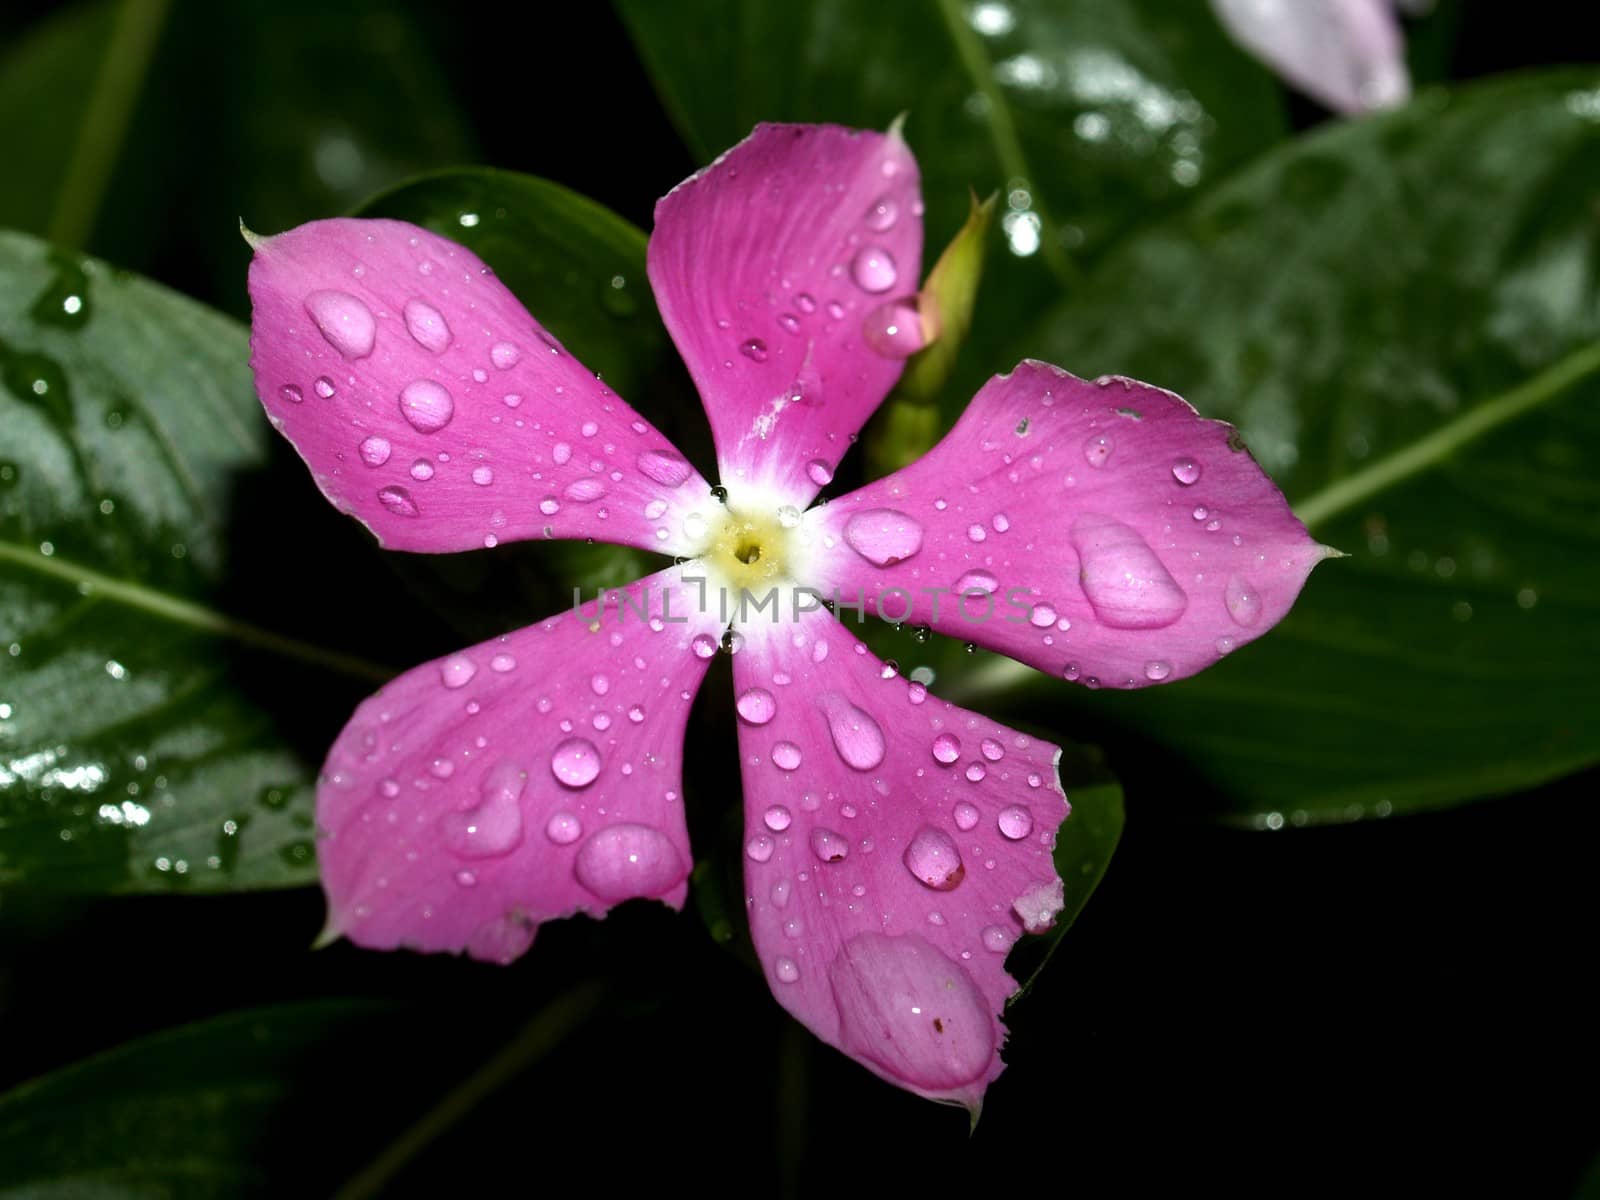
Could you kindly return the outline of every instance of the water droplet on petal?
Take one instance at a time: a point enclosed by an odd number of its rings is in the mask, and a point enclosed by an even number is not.
[[[450,422],[454,411],[453,399],[449,391],[441,385],[431,380],[417,380],[405,386],[400,393],[400,406],[402,414],[413,428],[422,433],[431,433],[443,428]]]
[[[917,934],[888,935],[871,930],[847,940],[827,969],[839,1017],[839,1045],[849,1054],[872,1063],[891,1079],[904,1080],[925,1091],[947,1091],[972,1083],[995,1065],[996,1021],[986,1000],[963,968]]]
[[[751,338],[742,343],[739,348],[742,355],[756,362],[764,362],[768,356],[767,345],[761,338]]]
[[[292,385],[284,385],[280,390],[280,394],[287,400],[292,403],[298,404],[303,403],[303,391],[298,386]]]
[[[1083,452],[1086,460],[1091,467],[1098,468],[1103,468],[1114,450],[1114,441],[1109,435],[1101,434],[1096,434],[1087,438],[1083,445]]]
[[[868,209],[864,219],[868,228],[876,232],[885,232],[894,226],[899,214],[899,206],[893,198],[887,194],[878,198]]]
[[[772,762],[781,769],[787,771],[794,771],[801,765],[802,755],[798,746],[791,742],[783,741],[774,745],[771,752]]]
[[[776,701],[772,693],[764,688],[754,687],[743,692],[736,701],[736,707],[739,717],[751,725],[765,725],[773,719],[776,713]]]
[[[957,597],[969,594],[990,595],[998,591],[1000,584],[994,575],[985,570],[975,570],[964,573],[955,583],[954,590]]]
[[[858,287],[867,292],[875,294],[885,292],[894,286],[898,278],[896,265],[893,258],[886,249],[875,245],[868,245],[860,248],[853,257],[851,265],[851,276]]]
[[[389,486],[378,490],[377,499],[384,508],[395,515],[407,517],[416,517],[419,510],[406,488],[395,486]]]
[[[477,668],[473,661],[464,655],[457,654],[443,660],[440,667],[442,684],[447,688],[459,688],[468,683],[476,673]]]
[[[779,956],[774,960],[773,972],[776,979],[783,983],[792,983],[798,980],[801,972],[794,960],[785,956]]]
[[[770,860],[775,850],[775,841],[764,833],[751,838],[746,844],[746,853],[751,860],[760,863],[764,863]]]
[[[433,478],[435,471],[433,464],[425,458],[415,460],[409,470],[411,477],[416,480],[424,482]]]
[[[567,845],[577,840],[582,834],[581,820],[574,814],[564,811],[559,811],[550,817],[545,830],[547,838],[556,845]]]
[[[1000,831],[1007,839],[1015,841],[1025,838],[1032,832],[1034,824],[1031,812],[1023,805],[1012,805],[1000,810],[997,821]]]
[[[1153,550],[1134,529],[1108,516],[1090,513],[1080,516],[1072,526],[1071,537],[1080,559],[1080,579],[1085,595],[1100,619],[1109,626],[1125,629],[1148,629],[1169,626],[1184,612],[1189,598],[1169,574]]]
[[[358,298],[342,291],[324,290],[311,293],[305,300],[305,308],[326,340],[347,359],[358,359],[371,354],[375,343],[376,322],[370,309]]]
[[[665,487],[678,487],[692,475],[692,467],[683,457],[670,450],[653,449],[644,451],[638,456],[637,465],[641,472],[653,481]]]
[[[659,897],[683,881],[688,868],[677,849],[663,833],[650,826],[625,822],[609,826],[592,834],[579,849],[574,866],[575,875],[583,886],[602,899],[613,903],[635,897]]]
[[[701,659],[709,659],[715,655],[719,644],[716,638],[708,634],[698,634],[692,640],[691,645],[693,653]]]
[[[763,819],[767,828],[773,832],[782,832],[788,829],[792,822],[792,814],[789,809],[781,805],[773,805],[766,809]]]
[[[833,480],[833,469],[826,461],[819,459],[813,459],[807,463],[806,470],[809,479],[816,485],[820,487],[827,486]]]
[[[971,782],[975,783],[980,782],[986,777],[987,769],[983,763],[979,762],[973,762],[967,766],[965,773],[966,778]]]
[[[1172,674],[1172,667],[1170,663],[1164,660],[1151,660],[1146,663],[1144,669],[1145,677],[1151,681],[1158,682],[1166,679]]]
[[[1014,940],[1011,934],[1000,926],[991,925],[984,928],[980,936],[985,949],[995,953],[1004,953],[1009,950]]]
[[[996,738],[983,738],[980,744],[980,750],[984,758],[991,762],[999,761],[1003,757],[1005,752],[1003,746]]]
[[[517,346],[509,342],[501,342],[496,344],[491,348],[490,355],[492,364],[499,370],[507,370],[514,366],[520,360],[521,354]]]
[[[582,788],[592,783],[599,774],[602,764],[599,751],[593,743],[584,738],[574,737],[562,741],[552,753],[551,764],[552,772],[561,783],[571,788]]]
[[[488,486],[493,483],[493,470],[488,465],[479,465],[472,470],[471,475],[472,482],[478,486]]]
[[[1230,577],[1226,585],[1224,598],[1226,607],[1230,615],[1237,624],[1247,627],[1255,625],[1259,621],[1262,614],[1263,606],[1259,590],[1238,574]]]
[[[862,557],[880,567],[890,566],[916,554],[921,547],[923,538],[923,527],[912,517],[895,509],[879,508],[858,512],[849,519],[844,530],[845,541]]]
[[[961,748],[959,740],[955,735],[945,732],[937,735],[932,741],[932,753],[937,762],[947,765],[955,762],[960,758]]]
[[[392,449],[390,442],[386,438],[376,435],[372,435],[363,440],[359,448],[360,457],[365,464],[370,467],[378,467],[387,462],[391,455]]]
[[[963,801],[955,805],[953,811],[953,819],[958,829],[964,832],[969,831],[976,827],[980,819],[980,811],[976,806],[968,802]]]
[[[1037,628],[1050,628],[1058,619],[1056,610],[1050,605],[1046,603],[1039,603],[1034,606],[1030,614],[1030,624]]]
[[[497,857],[508,853],[522,840],[523,824],[520,800],[526,781],[526,773],[514,763],[500,763],[485,773],[480,788],[479,804],[465,811],[448,813],[444,820],[445,841],[450,850],[464,857]]]
[[[815,855],[820,861],[828,863],[841,861],[846,858],[849,852],[849,841],[841,835],[831,830],[819,826],[813,829],[810,836],[810,845]]]
[[[491,658],[490,665],[491,669],[498,673],[504,673],[513,670],[516,665],[516,660],[512,654],[502,652],[496,654]]]
[[[538,506],[541,513],[548,516],[553,515],[559,511],[560,507],[560,502],[556,497],[547,495],[541,499]]]
[[[336,391],[335,386],[330,378],[326,376],[319,376],[314,384],[314,389],[319,397],[326,399],[333,397]]]
[[[452,333],[443,315],[436,309],[422,300],[413,298],[405,304],[403,314],[408,330],[415,341],[434,354],[442,353],[451,343]]]
[[[864,771],[875,769],[882,761],[886,750],[885,738],[881,728],[873,717],[835,692],[819,697],[818,703],[828,720],[830,734],[838,753],[846,764],[857,770]]]
[[[912,875],[929,888],[940,891],[951,891],[963,881],[965,870],[957,847],[946,833],[926,825],[911,838],[902,858]]]
[[[606,495],[606,488],[600,481],[592,478],[580,478],[568,484],[563,490],[563,495],[568,499],[581,503],[589,503]]]
[[[1197,482],[1201,476],[1201,467],[1193,458],[1183,457],[1176,460],[1172,466],[1172,474],[1180,485],[1189,486]]]
[[[903,359],[921,350],[926,343],[920,315],[914,298],[889,301],[873,309],[863,320],[862,337],[869,347],[885,357]]]

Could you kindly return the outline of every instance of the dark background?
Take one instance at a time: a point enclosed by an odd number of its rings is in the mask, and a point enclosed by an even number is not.
[[[8,1086],[133,1038],[244,1007],[320,997],[375,996],[393,1004],[305,1058],[306,1083],[260,1131],[261,1171],[277,1191],[324,1195],[499,1048],[532,1013],[580,979],[606,980],[601,1012],[432,1144],[394,1185],[394,1194],[567,1190],[849,1191],[879,1176],[905,1194],[955,1191],[971,1170],[995,1193],[1023,1185],[1092,1195],[1182,1188],[1298,1195],[1333,1187],[1365,1194],[1570,1196],[1597,1149],[1594,847],[1599,833],[1592,773],[1554,787],[1449,812],[1340,827],[1243,834],[1198,821],[1180,791],[1129,796],[1126,833],[1107,877],[1031,997],[1011,1019],[1010,1063],[970,1140],[964,1118],[887,1087],[786,1020],[756,973],[711,941],[697,915],[630,904],[601,925],[579,920],[544,927],[533,952],[509,970],[460,961],[305,948],[322,922],[316,893],[113,901],[0,895],[0,1086]],[[694,168],[609,9],[598,5],[540,6],[519,25],[510,16],[418,4],[414,11],[478,142],[478,161],[563,181],[647,229],[654,198]],[[1573,59],[1586,44],[1579,6],[1464,4],[1447,74],[1460,78]],[[223,289],[181,222],[153,230],[145,273],[223,308],[243,311],[243,246],[233,292]],[[699,700],[690,733],[718,772],[735,770],[717,684]],[[51,7],[15,2],[0,13],[0,38],[10,41]],[[209,155],[239,150],[178,143],[202,197]],[[190,68],[226,77],[226,50]],[[251,8],[224,9],[242,37]],[[1310,125],[1323,114],[1297,101],[1296,122]],[[698,787],[702,810],[729,791]],[[114,212],[96,236],[120,236]]]

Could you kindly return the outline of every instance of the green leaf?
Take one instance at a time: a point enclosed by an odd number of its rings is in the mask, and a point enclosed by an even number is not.
[[[946,418],[960,409],[980,381],[1015,364],[994,356],[1000,344],[1065,288],[1077,287],[1079,268],[1130,230],[1179,205],[1285,135],[1281,96],[1270,76],[1228,41],[1204,4],[1150,0],[1018,0],[1005,4],[965,4],[957,0],[771,4],[756,0],[699,0],[675,5],[619,0],[618,8],[677,125],[698,160],[707,161],[748,134],[757,121],[830,121],[880,129],[907,112],[906,135],[922,167],[929,244],[941,244],[963,224],[970,191],[1003,190],[1000,222],[1007,252],[994,256],[972,343],[948,395]]]
[[[1600,286],[1600,76],[1592,70],[1531,75],[1423,97],[1407,109],[1306,138],[1210,194],[1182,218],[1125,246],[1093,276],[1081,302],[1060,305],[1023,344],[1081,374],[1128,373],[1183,393],[1206,415],[1230,419],[1319,539],[1353,556],[1318,568],[1291,616],[1266,637],[1194,680],[1133,694],[1085,693],[1053,683],[1059,719],[1124,744],[1136,737],[1161,749],[1116,761],[1130,787],[1183,795],[1183,803],[1256,828],[1342,820],[1445,805],[1531,786],[1600,760],[1600,490],[1593,467],[1600,443]],[[1008,688],[1032,673],[997,665],[966,686]]]
[[[303,1193],[309,1177],[323,1184],[358,1165],[362,1152],[427,1098],[431,1068],[394,1071],[396,1046],[405,1043],[407,1021],[393,1005],[338,999],[241,1012],[136,1041],[20,1086],[0,1097],[0,1196],[8,1200],[238,1197]],[[361,1088],[362,1103],[351,1105],[351,1080],[387,1078],[385,1098]]]
[[[313,877],[310,771],[269,708],[255,700],[235,647],[251,646],[361,673],[362,665],[250,626],[218,604],[230,566],[229,510],[241,473],[260,470],[269,434],[249,382],[247,337],[236,324],[153,284],[119,275],[98,261],[64,257],[22,235],[0,235],[0,833],[0,884],[105,891],[263,887],[305,882]]]

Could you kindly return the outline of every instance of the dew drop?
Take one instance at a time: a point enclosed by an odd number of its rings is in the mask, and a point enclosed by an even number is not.
[[[499,342],[492,347],[490,353],[491,363],[499,370],[507,370],[514,366],[520,361],[521,353],[519,349],[515,344],[508,342]]]
[[[958,829],[964,832],[969,831],[976,827],[980,819],[980,812],[978,808],[969,802],[963,801],[955,805],[953,811],[953,819]]]
[[[280,390],[280,394],[287,400],[292,403],[298,404],[303,403],[303,391],[298,386],[292,385],[284,385]]]
[[[413,428],[422,433],[433,433],[445,427],[452,418],[454,410],[453,398],[448,390],[432,380],[417,380],[405,386],[400,393],[400,406],[402,414]]]
[[[862,325],[862,338],[871,349],[883,356],[896,359],[906,358],[922,349],[926,345],[921,318],[914,298],[889,301],[873,309],[864,319]]]
[[[965,776],[970,782],[976,783],[980,782],[986,777],[987,769],[983,763],[979,762],[973,762],[966,767]]]
[[[614,903],[634,897],[655,897],[663,895],[682,882],[687,873],[687,865],[672,842],[661,831],[646,825],[625,822],[609,826],[591,835],[579,849],[574,866],[575,877],[588,890],[603,900]]]
[[[1188,598],[1138,532],[1112,517],[1090,513],[1081,515],[1072,525],[1071,538],[1080,558],[1080,580],[1085,594],[1100,620],[1116,629],[1146,629],[1166,627],[1178,619],[1187,607]]]
[[[476,674],[477,668],[474,662],[464,655],[457,654],[446,658],[440,665],[441,681],[446,688],[453,689],[465,686]]]
[[[362,460],[368,467],[379,467],[386,463],[391,456],[392,448],[390,442],[382,436],[372,435],[363,440],[359,448],[359,453]]]
[[[1055,609],[1047,603],[1039,603],[1034,606],[1029,616],[1030,624],[1037,628],[1048,628],[1056,623],[1058,615]]]
[[[1235,575],[1229,578],[1225,588],[1225,605],[1232,619],[1241,626],[1247,627],[1255,625],[1261,618],[1263,606],[1259,590],[1241,576]]]
[[[348,359],[362,359],[373,351],[376,334],[376,322],[370,309],[359,299],[345,292],[333,290],[312,292],[305,300],[305,308],[327,342]]]
[[[794,771],[801,765],[802,755],[799,747],[792,742],[782,741],[774,745],[771,752],[771,757],[773,764],[785,771]]]
[[[1168,678],[1172,672],[1172,667],[1170,663],[1164,660],[1152,660],[1147,662],[1144,667],[1144,674],[1147,679],[1154,682],[1159,682]]]
[[[955,594],[959,597],[969,594],[982,595],[991,595],[999,590],[1000,584],[996,577],[987,571],[981,570],[973,570],[965,573],[958,578],[954,586]]]
[[[1006,930],[999,926],[992,925],[984,928],[980,935],[982,943],[987,950],[996,953],[1005,953],[1013,943],[1012,935]]]
[[[1001,810],[996,821],[1001,833],[1008,839],[1014,841],[1023,839],[1032,832],[1034,824],[1032,814],[1024,805],[1011,805]]]
[[[846,838],[834,831],[818,826],[813,829],[810,836],[810,844],[814,854],[821,861],[827,863],[839,862],[846,858],[849,852],[849,843]]]
[[[697,658],[708,659],[716,654],[718,647],[718,640],[711,635],[702,633],[692,638],[691,647]]]
[[[1088,437],[1083,444],[1083,452],[1086,460],[1091,467],[1098,468],[1104,467],[1109,459],[1114,449],[1114,443],[1110,435],[1098,434]]]
[[[884,758],[886,747],[883,731],[873,717],[835,692],[819,698],[818,703],[827,718],[831,737],[839,755],[846,764],[859,771],[867,771],[876,768]]]
[[[569,483],[563,490],[563,494],[567,499],[581,503],[589,503],[606,495],[606,488],[600,481],[592,478],[580,478]]]
[[[333,397],[336,392],[335,385],[328,376],[319,376],[314,383],[314,389],[319,397],[326,399]]]
[[[406,488],[395,486],[388,486],[378,490],[377,499],[384,508],[395,515],[406,517],[416,517],[419,510]]]
[[[1171,469],[1174,477],[1178,483],[1184,486],[1190,486],[1197,482],[1201,476],[1201,467],[1193,458],[1181,457],[1174,462]]]
[[[498,673],[506,673],[516,668],[516,660],[514,656],[508,653],[502,652],[496,654],[491,658],[490,665],[491,669]]]
[[[861,290],[874,294],[885,292],[894,286],[898,277],[896,265],[893,258],[886,249],[875,245],[868,245],[860,248],[853,257],[851,264],[851,277]]]
[[[980,750],[984,758],[992,763],[1004,758],[1004,748],[998,740],[993,738],[983,738],[980,744]]]
[[[443,315],[436,309],[422,300],[413,298],[404,305],[403,314],[408,330],[415,341],[434,354],[442,353],[452,342],[452,333]]]
[[[749,724],[757,726],[765,725],[773,719],[776,713],[776,700],[771,692],[761,687],[753,687],[744,691],[736,700],[736,707],[739,717]]]
[[[582,834],[582,822],[576,815],[565,811],[559,811],[552,815],[546,825],[545,832],[548,839],[558,845],[568,845],[577,840]]]
[[[912,517],[896,509],[880,508],[858,512],[849,519],[844,530],[845,541],[862,557],[880,567],[891,566],[916,554],[921,547],[923,538],[923,527]]]
[[[755,362],[763,362],[767,360],[768,354],[766,343],[761,338],[751,338],[742,343],[739,348],[741,354]]]
[[[678,487],[692,475],[692,467],[683,457],[670,450],[653,449],[642,452],[637,459],[638,469],[648,478],[664,487]]]
[[[598,748],[591,742],[579,736],[562,741],[551,754],[551,769],[558,781],[570,788],[583,788],[592,783],[599,774],[602,764]]]
[[[548,495],[541,499],[538,506],[541,513],[548,516],[553,515],[559,511],[560,507],[560,502],[556,497]]]
[[[787,830],[792,823],[792,814],[789,809],[781,805],[773,805],[766,809],[763,817],[764,823],[768,829],[775,833]]]
[[[961,883],[966,872],[956,845],[946,833],[930,826],[924,826],[910,839],[903,856],[903,861],[910,872],[919,882],[936,891],[951,891]]]
[[[833,469],[828,463],[820,459],[813,459],[807,463],[806,470],[808,478],[819,487],[827,486],[833,480]]]
[[[779,956],[774,960],[773,972],[776,979],[783,983],[794,983],[799,979],[800,971],[794,960],[786,956]]]
[[[775,850],[775,841],[769,836],[763,834],[752,837],[747,843],[746,852],[751,860],[760,863],[764,863],[770,860]]]
[[[940,764],[950,765],[960,758],[961,748],[959,740],[955,735],[945,732],[937,735],[932,741],[932,755]]]
[[[899,206],[893,198],[886,194],[878,198],[868,209],[864,219],[866,226],[875,232],[885,232],[893,227],[899,215]]]
[[[426,459],[420,458],[415,460],[409,470],[411,477],[418,481],[424,482],[432,479],[435,473],[435,469],[432,463]]]
[[[552,461],[559,466],[564,466],[570,461],[573,452],[570,444],[563,442],[556,442],[552,448]]]
[[[472,470],[471,475],[472,482],[478,486],[489,486],[493,481],[494,476],[491,468],[486,465],[479,465]]]
[[[444,820],[445,841],[451,851],[465,857],[496,857],[509,853],[523,838],[523,822],[520,800],[527,778],[526,772],[513,763],[505,762],[492,768],[483,776],[477,805],[465,811],[448,813]]]

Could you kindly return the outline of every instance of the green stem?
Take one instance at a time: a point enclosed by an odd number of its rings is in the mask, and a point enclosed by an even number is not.
[[[1295,506],[1296,514],[1307,527],[1319,526],[1366,501],[1372,496],[1433,466],[1474,440],[1511,421],[1551,399],[1600,370],[1600,342],[1578,349],[1518,386],[1468,410],[1412,444],[1319,491]]]
[[[67,560],[41,554],[38,550],[0,541],[0,563],[12,563],[76,586],[83,595],[100,595],[134,609],[211,634],[359,678],[386,682],[398,674],[396,670],[361,658],[336,652],[241,621],[198,604],[141,585],[118,580]]]
[[[1032,205],[1041,222],[1040,252],[1048,267],[1062,284],[1076,282],[1078,271],[1059,244],[1056,226],[1050,217],[1039,191],[1039,182],[1029,169],[1008,103],[995,80],[989,59],[978,37],[966,20],[960,0],[938,0],[938,7],[958,56],[977,89],[987,102],[989,121],[996,153],[1007,176],[1026,179],[1032,191]]]
[[[170,7],[170,0],[123,0],[118,7],[104,55],[86,104],[47,233],[49,241],[64,247],[82,249],[92,231],[113,170],[120,157],[122,146]]]
[[[446,1095],[334,1195],[334,1200],[363,1200],[380,1195],[415,1157],[462,1121],[482,1102],[546,1055],[582,1024],[600,1001],[604,990],[598,982],[582,985],[546,1006],[507,1044],[474,1073]]]

